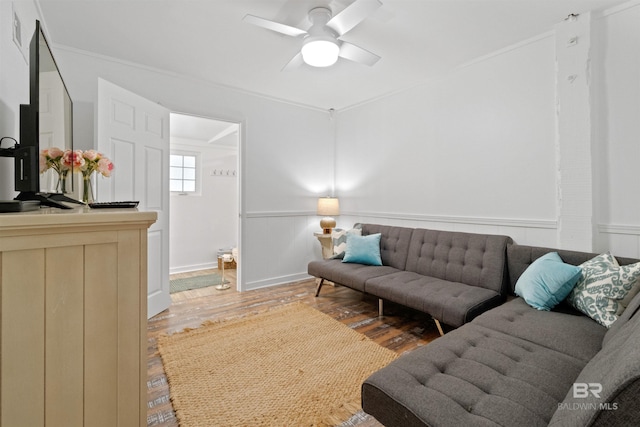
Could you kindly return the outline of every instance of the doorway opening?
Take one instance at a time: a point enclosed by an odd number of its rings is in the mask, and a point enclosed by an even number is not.
[[[219,293],[237,292],[240,232],[239,225],[239,186],[240,124],[233,122],[179,113],[170,113],[170,271],[172,300],[204,296]]]

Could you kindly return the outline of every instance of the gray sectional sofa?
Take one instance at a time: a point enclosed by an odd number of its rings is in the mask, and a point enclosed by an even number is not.
[[[487,310],[503,303],[508,293],[506,271],[506,247],[512,240],[505,236],[431,230],[369,224],[361,224],[363,236],[381,233],[380,252],[383,266],[375,266],[344,262],[340,259],[313,261],[308,265],[308,273],[320,279],[316,295],[318,295],[325,280],[331,281],[380,298],[380,311],[382,316],[382,300],[392,301],[429,314],[434,318],[442,335],[440,322],[455,327],[461,326]]]
[[[480,315],[472,321],[436,340],[399,358],[367,379],[362,386],[362,408],[388,427],[437,426],[558,426],[567,427],[640,425],[640,294],[638,294],[609,329],[562,304],[552,311],[536,310],[517,297]],[[534,260],[549,252],[558,252],[564,262],[577,266],[598,254],[514,245],[508,245],[507,252],[509,285],[512,293],[518,278]],[[620,265],[636,263],[636,259],[616,258]]]

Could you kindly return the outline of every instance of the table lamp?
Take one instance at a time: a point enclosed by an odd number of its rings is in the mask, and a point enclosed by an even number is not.
[[[318,199],[317,215],[324,217],[320,220],[320,225],[323,230],[323,234],[331,234],[332,230],[336,226],[336,222],[333,216],[339,216],[339,202],[338,198],[332,197],[323,197]]]

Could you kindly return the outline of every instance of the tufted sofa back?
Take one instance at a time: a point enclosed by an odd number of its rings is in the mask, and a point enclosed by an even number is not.
[[[441,279],[489,289],[506,294],[506,276],[505,272],[506,258],[506,246],[512,242],[511,238],[507,236],[444,231],[421,229],[415,229],[412,234],[411,242],[409,247],[406,270]]]
[[[413,230],[414,229],[394,226],[389,226],[374,224],[362,224],[362,235],[367,235],[381,233],[381,239],[380,243],[382,264],[386,266],[390,266],[399,269],[404,270],[406,265],[409,246]]]
[[[513,293],[518,279],[531,263],[540,257],[550,252],[557,252],[561,258],[563,262],[574,265],[579,265],[600,254],[592,253],[548,248],[513,244],[510,244],[507,249],[507,264],[510,283],[510,292]],[[631,258],[619,257],[615,257],[620,265],[626,265],[638,262],[639,260]]]

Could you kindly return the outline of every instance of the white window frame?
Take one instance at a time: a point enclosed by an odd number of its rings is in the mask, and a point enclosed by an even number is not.
[[[201,166],[201,153],[197,152],[193,152],[180,150],[170,150],[170,156],[195,157],[195,180],[195,191],[171,191],[171,194],[176,195],[194,195],[201,196],[201,183],[202,179]],[[171,181],[176,180],[171,178],[170,174],[170,189],[171,187]],[[177,166],[172,166],[170,161],[170,170]],[[185,179],[183,178],[180,180],[183,181],[183,189]],[[183,165],[182,167],[183,171],[185,168]]]

